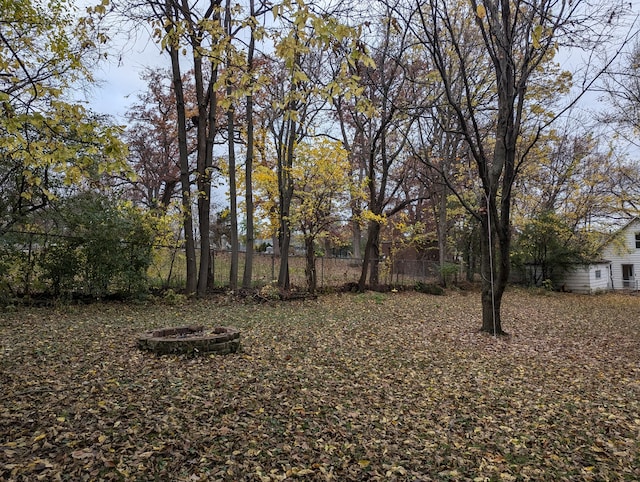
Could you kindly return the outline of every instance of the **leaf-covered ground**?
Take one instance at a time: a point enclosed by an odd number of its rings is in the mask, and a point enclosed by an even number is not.
[[[504,327],[511,335],[502,339],[479,333],[479,295],[454,293],[441,297],[410,293],[332,295],[309,301],[267,305],[231,304],[212,299],[178,306],[110,304],[52,309],[24,309],[0,315],[0,479],[9,481],[60,480],[262,481],[273,480],[536,480],[640,480],[640,297],[619,294],[593,297],[564,294],[545,296],[515,290],[504,301]],[[172,356],[160,357],[136,350],[135,335],[152,328],[190,323],[234,325],[242,330],[242,353],[192,358]]]

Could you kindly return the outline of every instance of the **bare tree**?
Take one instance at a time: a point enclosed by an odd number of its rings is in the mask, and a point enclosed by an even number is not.
[[[606,124],[612,124],[621,130],[620,133],[630,142],[636,146],[640,145],[636,135],[640,129],[640,41],[636,39],[630,50],[620,57],[619,61],[607,74],[604,79],[603,88],[605,96],[611,107],[610,111],[600,117]]]
[[[361,219],[354,219],[354,245],[359,243],[359,224],[365,221],[367,226],[365,250],[358,289],[363,292],[368,281],[371,286],[379,285],[380,234],[384,219],[397,213],[416,200],[410,196],[398,196],[403,192],[403,186],[410,172],[410,166],[404,162],[409,158],[409,137],[420,112],[425,108],[426,98],[417,97],[412,82],[422,71],[423,63],[411,61],[410,39],[406,30],[402,31],[390,7],[384,7],[375,20],[368,23],[379,25],[368,40],[367,48],[376,66],[355,65],[354,73],[359,78],[362,92],[359,99],[339,95],[334,98],[334,104],[341,127],[343,142],[351,154],[354,172],[366,183],[366,210],[362,209],[359,199],[352,202],[352,210]]]
[[[125,133],[125,138],[129,146],[129,162],[136,174],[134,180],[127,177],[121,180],[131,185],[128,193],[133,200],[151,209],[166,210],[171,200],[177,193],[180,177],[177,140],[175,98],[170,81],[170,74],[161,69],[148,69],[141,76],[147,83],[148,89],[138,95],[138,100],[127,109],[127,118],[129,125]],[[183,83],[188,81],[184,78]]]
[[[556,53],[559,41],[571,38],[575,45],[588,30],[592,38],[581,45],[596,48],[605,38],[594,34],[608,28],[606,24],[616,9],[604,3],[589,9],[586,2],[565,0],[487,0],[481,3],[474,0],[428,0],[415,2],[415,8],[405,17],[419,42],[425,47],[444,89],[444,97],[456,114],[458,124],[479,182],[477,205],[473,205],[459,195],[460,200],[481,225],[482,331],[502,335],[501,302],[510,274],[511,212],[514,183],[529,153],[550,121],[549,116],[537,114],[535,98],[549,106],[553,103],[553,94],[540,89],[533,95],[533,87],[544,82],[545,71]],[[493,101],[488,105],[478,101],[478,88],[469,72],[480,62],[485,62],[491,73],[490,82],[482,87],[493,94]],[[469,59],[462,43],[461,28],[472,29],[481,55]],[[454,80],[450,66],[453,61],[455,74],[463,83],[461,98],[454,94]]]

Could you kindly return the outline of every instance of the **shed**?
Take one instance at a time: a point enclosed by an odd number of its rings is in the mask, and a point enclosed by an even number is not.
[[[562,285],[564,290],[577,293],[590,294],[605,291],[612,289],[611,278],[611,261],[600,260],[589,263],[575,265],[572,269],[565,271],[562,280]]]

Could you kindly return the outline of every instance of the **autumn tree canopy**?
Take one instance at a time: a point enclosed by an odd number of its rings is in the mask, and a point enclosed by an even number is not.
[[[631,156],[619,155],[613,142],[605,145],[597,127],[564,128],[556,121],[569,119],[570,108],[603,72],[616,65],[625,67],[610,75],[610,86],[617,85],[618,113],[633,114],[634,48],[624,64],[613,61],[633,32],[624,32],[625,7],[604,2],[473,0],[376,1],[366,6],[343,2],[316,4],[299,0],[227,2],[179,1],[102,2],[83,11],[74,11],[73,2],[5,1],[0,42],[0,105],[5,115],[0,119],[1,191],[4,230],[59,196],[71,195],[81,188],[110,190],[120,196],[124,182],[130,200],[161,214],[169,208],[183,220],[175,234],[185,249],[185,292],[203,296],[213,287],[214,264],[211,237],[214,172],[224,175],[228,206],[215,207],[224,214],[231,250],[227,281],[232,290],[239,286],[244,249],[243,288],[252,288],[255,238],[272,235],[280,290],[290,289],[289,255],[297,248],[306,248],[308,287],[314,290],[314,257],[322,239],[350,239],[348,250],[360,258],[359,291],[379,285],[383,255],[395,256],[398,245],[435,250],[440,268],[451,262],[465,265],[469,281],[478,273],[483,287],[483,330],[501,334],[501,300],[510,275],[513,241],[541,220],[565,218],[568,239],[598,238],[587,233],[604,220],[637,213],[637,166]],[[110,54],[108,39],[130,29],[158,44],[171,69],[145,72],[147,88],[129,108],[127,134],[73,100],[72,89],[92,80],[96,60]],[[137,172],[103,183],[105,174],[125,167],[124,139],[129,148],[128,166]],[[591,52],[586,67],[561,60],[580,49]],[[618,123],[633,127],[632,116],[616,118]],[[441,268],[440,284],[448,282]]]
[[[97,12],[92,9],[86,17],[76,17],[74,3],[64,0],[45,3],[29,0],[10,0],[2,2],[2,21],[0,25],[0,138],[0,233],[23,220],[26,216],[47,206],[65,187],[76,186],[90,178],[95,179],[104,172],[114,172],[123,168],[126,149],[119,137],[120,129],[72,100],[73,92],[79,85],[93,81],[92,68],[100,51],[100,43],[106,39],[94,28]]]

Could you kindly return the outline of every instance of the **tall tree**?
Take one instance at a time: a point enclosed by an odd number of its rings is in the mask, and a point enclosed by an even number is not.
[[[191,184],[189,164],[189,154],[187,140],[187,119],[185,95],[184,91],[180,58],[180,38],[181,24],[180,7],[169,0],[167,0],[161,10],[160,5],[153,5],[158,9],[156,14],[164,27],[166,35],[163,48],[168,52],[171,62],[172,80],[176,104],[178,143],[183,223],[183,228],[185,240],[186,268],[186,284],[185,289],[188,294],[194,294],[198,287],[196,250],[195,245],[191,195]]]
[[[365,65],[371,65],[370,61],[358,46],[358,29],[347,26],[331,13],[299,0],[293,2],[288,0],[274,7],[274,14],[282,26],[274,32],[274,52],[276,59],[273,65],[273,74],[269,88],[273,109],[268,123],[277,162],[279,235],[280,263],[278,277],[279,286],[283,289],[289,289],[289,269],[288,260],[291,237],[290,211],[294,190],[294,181],[291,174],[296,156],[296,147],[307,135],[318,135],[314,130],[321,124],[319,120],[330,99],[337,91],[354,93],[361,90],[346,66],[361,61]],[[317,72],[324,72],[323,66],[329,50],[341,50],[343,45],[339,74],[330,78],[324,78]]]
[[[401,188],[409,172],[403,161],[408,157],[409,137],[420,110],[425,109],[426,99],[413,97],[412,79],[421,74],[421,64],[413,61],[408,31],[401,29],[390,7],[384,7],[373,24],[379,24],[379,29],[373,32],[366,46],[375,65],[355,64],[352,68],[361,88],[358,98],[354,99],[347,93],[338,92],[334,99],[334,104],[341,123],[343,142],[356,162],[355,171],[360,171],[366,182],[366,211],[362,211],[363,219],[353,220],[357,223],[366,220],[367,230],[361,275],[359,281],[359,290],[363,291],[368,280],[372,286],[379,284],[380,234],[385,218],[394,215],[413,201],[409,196],[399,200],[397,194],[402,192]],[[359,202],[355,199],[351,206],[359,210]]]
[[[271,11],[271,5],[262,0],[256,4],[256,0],[249,0],[246,6],[226,1],[224,8],[223,25],[225,34],[222,51],[224,68],[218,77],[219,88],[225,91],[220,103],[226,112],[226,132],[228,171],[231,262],[229,276],[230,287],[234,289],[238,286],[240,244],[238,215],[242,204],[237,182],[244,178],[244,203],[246,218],[246,251],[242,284],[246,289],[251,286],[252,277],[254,240],[252,184],[253,161],[255,148],[254,123],[256,124],[254,95],[259,94],[262,87],[260,72],[261,59],[255,60],[258,42],[265,37],[265,27],[261,25],[264,16]],[[243,148],[245,153],[244,172],[240,172],[241,163],[237,153],[238,147]]]
[[[231,100],[234,93],[234,82],[238,76],[234,68],[234,62],[237,56],[231,41],[234,35],[234,20],[232,16],[232,7],[231,0],[226,0],[224,10],[224,27],[226,36],[225,61],[225,89],[227,100],[227,133],[230,211],[230,234],[231,256],[229,279],[229,286],[231,290],[237,289],[238,279],[239,250],[238,227],[238,218],[236,172],[235,119],[235,104]]]
[[[257,32],[257,23],[252,21],[250,25],[250,34],[246,57],[247,91],[245,99],[246,129],[245,183],[246,229],[246,241],[245,260],[242,283],[242,287],[246,289],[251,287],[253,275],[254,244],[255,240],[254,219],[253,178],[255,144],[254,129],[254,106],[253,97],[256,84],[255,75],[255,52]],[[249,17],[254,20],[258,15],[255,4],[255,0],[249,0]]]
[[[181,189],[187,272],[186,293],[204,295],[213,281],[211,255],[210,229],[211,207],[211,185],[214,155],[213,148],[218,128],[216,120],[218,93],[215,87],[224,44],[225,33],[221,21],[221,0],[216,0],[202,3],[183,0],[144,0],[139,3],[114,2],[115,11],[139,24],[141,20],[153,28],[153,35],[171,60],[171,74],[175,99]],[[193,75],[195,110],[187,111],[188,103],[183,82],[183,74],[190,71]],[[196,171],[194,177],[189,167],[190,161],[187,133],[191,125],[195,129],[196,147]],[[197,221],[200,251],[199,264],[196,254],[195,228],[192,208],[194,184],[197,204]]]
[[[197,294],[202,297],[213,284],[213,269],[210,234],[213,158],[213,148],[217,131],[216,116],[218,101],[218,95],[215,87],[218,74],[220,45],[225,33],[221,24],[220,0],[210,1],[204,12],[200,12],[194,7],[190,9],[187,0],[181,0],[182,8],[192,54],[196,98],[198,107],[197,116],[190,118],[197,128],[197,170],[198,214],[200,241],[200,259]]]
[[[588,28],[606,24],[602,3],[600,10],[590,11],[585,2],[566,0],[486,0],[481,3],[476,0],[430,0],[417,3],[412,22],[415,34],[428,53],[445,90],[445,98],[454,110],[479,182],[478,208],[467,204],[469,210],[481,225],[482,331],[502,334],[501,303],[510,273],[511,217],[513,186],[524,161],[550,119],[536,110],[536,103],[532,101],[531,88],[541,82],[563,36],[571,34],[577,38]],[[490,113],[477,103],[476,87],[466,73],[478,62],[487,62],[490,67],[491,83],[487,86],[494,94]],[[460,29],[461,19],[475,18],[468,27],[475,30],[482,56],[470,59],[462,53]],[[448,67],[451,61],[457,64],[456,71],[464,83],[462,99],[457,99],[452,92],[453,79]],[[550,106],[554,98],[548,96],[543,102]]]

